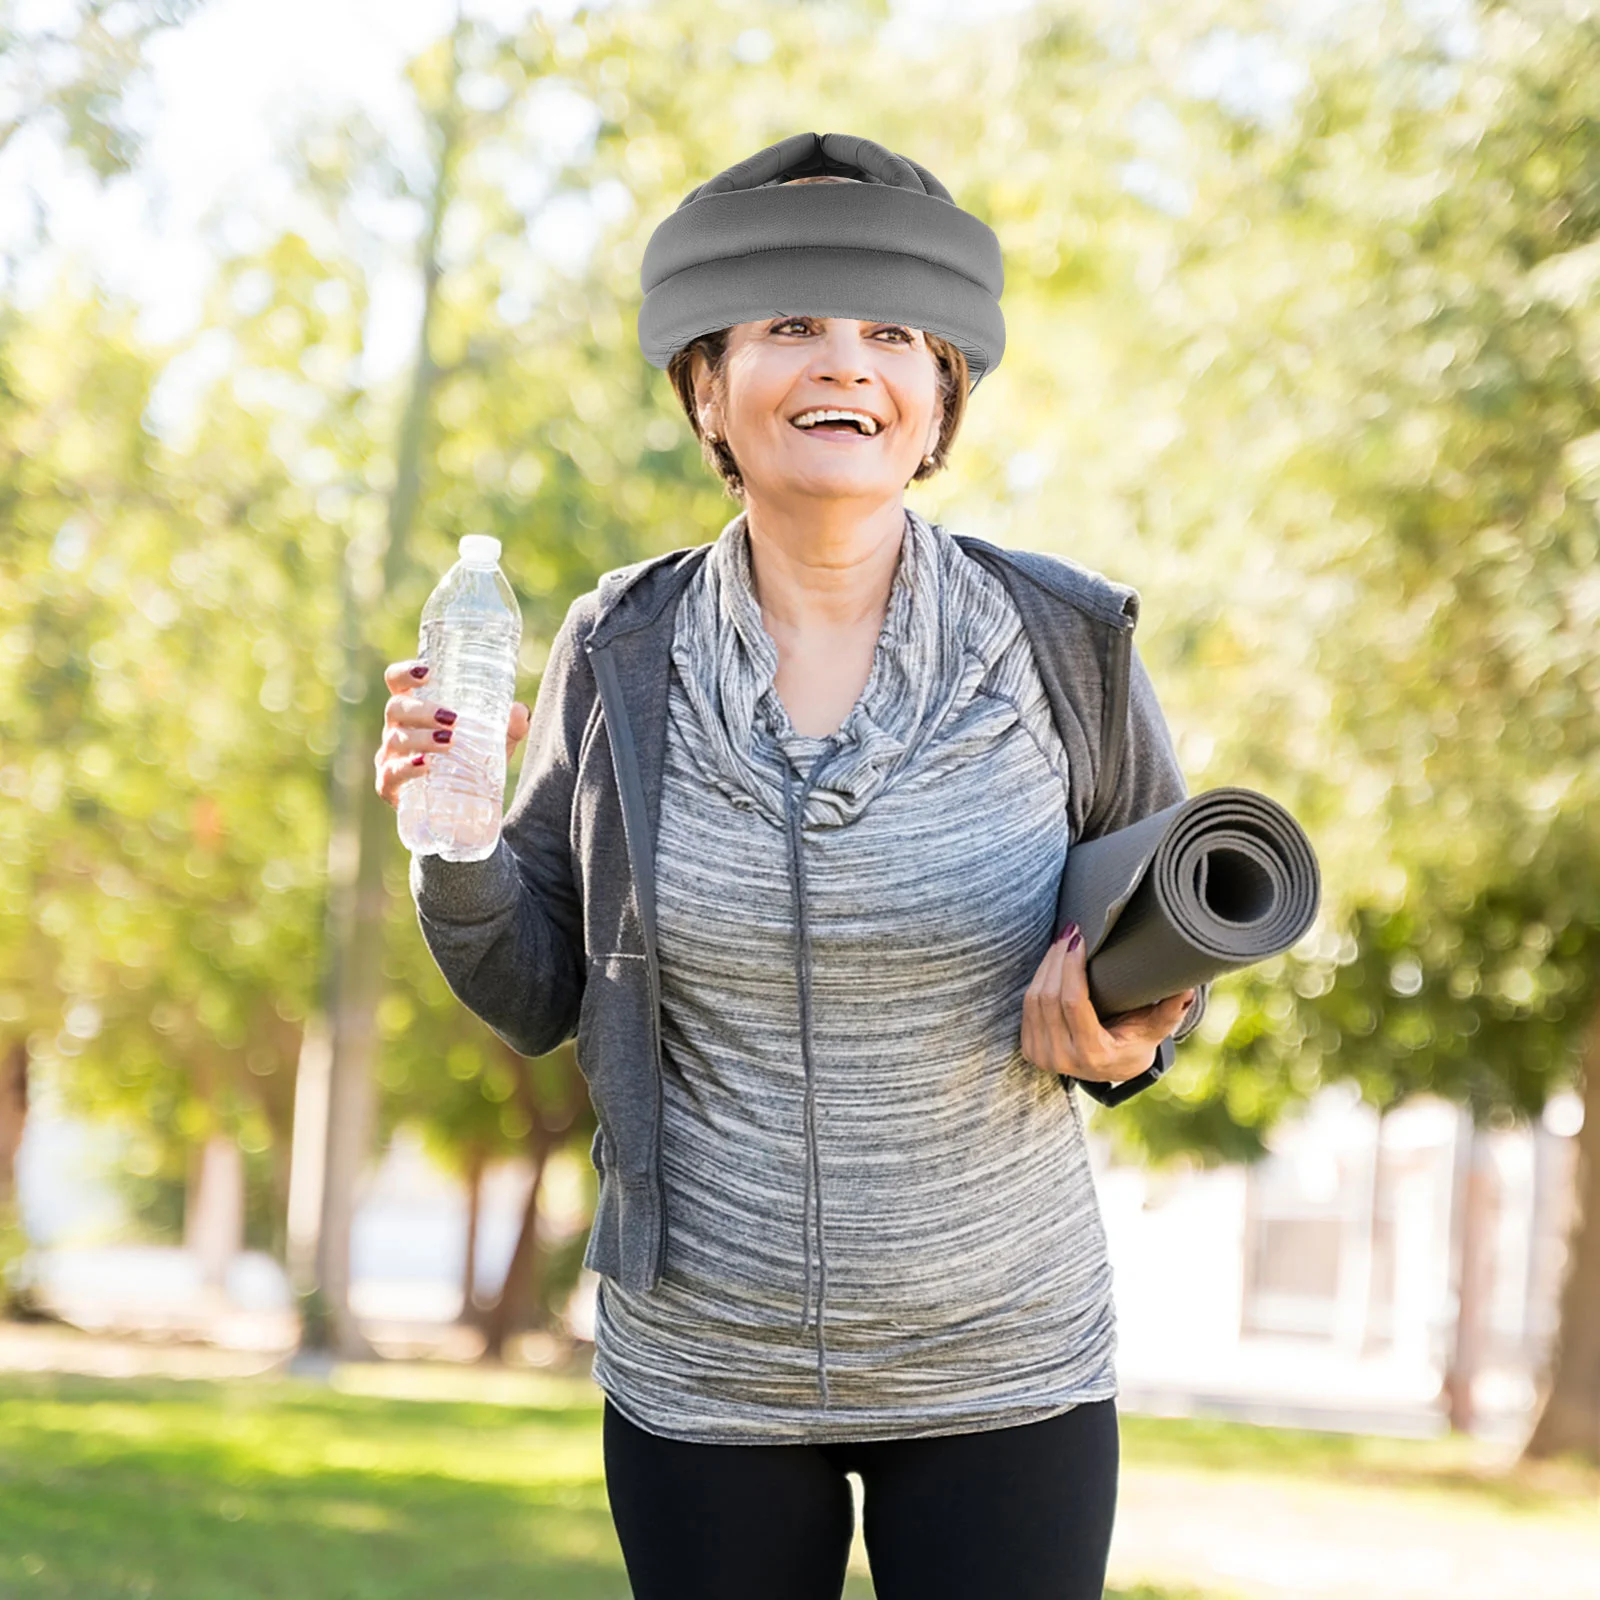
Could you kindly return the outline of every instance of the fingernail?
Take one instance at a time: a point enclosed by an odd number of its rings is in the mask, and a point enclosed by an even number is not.
[[[1077,932],[1077,924],[1069,919],[1057,936],[1056,942],[1069,941],[1072,935]]]
[[[1069,953],[1076,950],[1082,941],[1081,931],[1074,925],[1071,936],[1067,942],[1066,948]]]
[[[437,721],[448,726],[454,723],[458,714],[452,710],[442,709],[436,709],[435,716]]]
[[[448,729],[437,729],[433,731],[433,738],[436,742],[443,743],[448,743],[452,737],[452,731]]]
[[[414,756],[411,764],[414,766],[422,766],[425,761],[425,754],[419,753]]]
[[[428,669],[427,665],[417,665],[410,669],[411,675],[417,679],[421,679],[427,675]]]

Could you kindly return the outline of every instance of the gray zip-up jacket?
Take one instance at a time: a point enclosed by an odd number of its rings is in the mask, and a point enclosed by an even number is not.
[[[665,1262],[667,1209],[661,1170],[662,1074],[653,854],[660,809],[670,663],[677,600],[711,546],[705,543],[616,569],[573,603],[553,641],[535,703],[518,785],[495,852],[478,863],[413,856],[409,879],[424,939],[454,995],[523,1056],[542,1055],[574,1037],[598,1123],[591,1153],[601,1186],[584,1264],[638,1292],[656,1287]],[[1004,581],[1029,636],[1074,778],[1069,799],[1070,841],[1098,838],[1185,798],[1187,791],[1156,695],[1132,638],[1139,611],[1139,593],[1067,558],[1004,548],[971,536],[954,535],[962,550]],[[1103,1105],[1117,1106],[1161,1077],[1204,1012],[1210,985],[1204,985],[1147,1070],[1117,1085],[1062,1077],[1064,1093],[1078,1085]],[[805,953],[797,940],[797,981],[805,988]]]

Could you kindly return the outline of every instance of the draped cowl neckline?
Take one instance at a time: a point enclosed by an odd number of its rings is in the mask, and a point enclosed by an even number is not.
[[[743,510],[727,523],[684,592],[671,655],[692,723],[679,729],[683,748],[704,779],[736,806],[761,813],[777,828],[785,828],[785,768],[817,774],[807,797],[805,821],[812,826],[837,827],[854,820],[946,725],[959,718],[1021,627],[1020,617],[948,533],[908,507],[897,567],[867,684],[838,730],[822,738],[797,733],[774,687],[779,657],[754,591],[747,517]]]

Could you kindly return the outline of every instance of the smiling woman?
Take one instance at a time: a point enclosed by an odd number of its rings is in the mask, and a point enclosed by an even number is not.
[[[1013,1600],[1098,1600],[1103,1591],[1117,1482],[1115,1323],[1110,1265],[1074,1083],[1144,1087],[1188,996],[1115,1034],[1094,1014],[1082,940],[1051,944],[1069,841],[1182,799],[1176,756],[1128,637],[1138,593],[1079,566],[953,534],[904,503],[906,487],[944,464],[969,399],[1005,351],[999,238],[918,162],[857,135],[797,133],[700,183],[652,233],[641,265],[640,350],[663,371],[739,509],[716,539],[605,574],[553,642],[501,851],[490,863],[413,862],[418,914],[454,990],[524,1055],[571,1039],[594,1102],[599,1199],[583,1264],[597,1272],[592,1378],[605,1393],[604,1464],[613,1516],[637,1600],[839,1600],[855,1520],[847,1474],[860,1473],[877,1592],[943,1600],[992,1591]],[[1019,1028],[1031,1015],[1051,1037],[1025,1056]]]

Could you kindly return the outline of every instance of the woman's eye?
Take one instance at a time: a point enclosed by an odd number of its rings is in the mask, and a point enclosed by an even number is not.
[[[782,333],[791,328],[798,327],[804,331],[809,329],[809,324],[804,318],[792,318],[774,325],[772,331],[776,333]],[[879,331],[898,334],[904,342],[910,343],[914,341],[910,332],[906,328],[896,325],[892,325]]]

